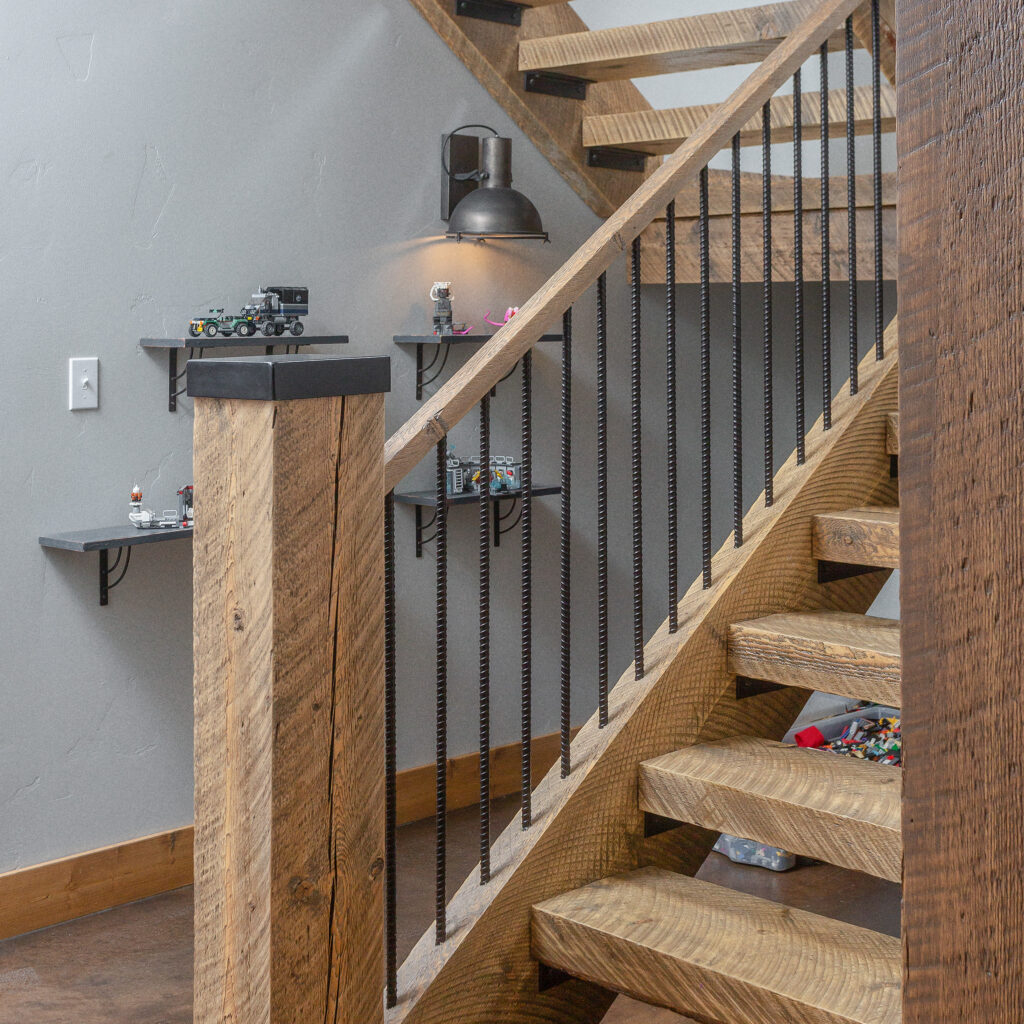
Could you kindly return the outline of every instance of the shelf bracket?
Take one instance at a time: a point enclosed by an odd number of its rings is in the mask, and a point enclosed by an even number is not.
[[[522,517],[522,508],[519,502],[519,496],[515,495],[511,497],[511,505],[508,512],[503,515],[500,514],[501,498],[497,498],[494,502],[494,547],[500,547],[500,537],[504,534],[509,532],[517,526]],[[502,528],[501,524],[515,513],[518,506],[519,513],[515,520],[508,527]]]
[[[109,563],[109,549],[105,548],[99,551],[99,602],[101,606],[108,606],[109,591],[122,582],[126,574],[131,559],[131,547],[118,547],[116,557],[113,563]],[[110,580],[111,574],[117,570],[120,565],[121,571],[115,580]],[[122,556],[124,560],[122,566]]]
[[[423,522],[423,506],[415,505],[415,558],[423,558],[423,545],[434,539],[436,533],[428,537],[424,537],[425,531],[429,529],[436,523],[437,517],[437,512],[435,508],[432,518],[426,523]]]
[[[523,9],[529,5],[506,0],[456,0],[455,13],[459,16],[474,18],[517,27],[521,26]]]

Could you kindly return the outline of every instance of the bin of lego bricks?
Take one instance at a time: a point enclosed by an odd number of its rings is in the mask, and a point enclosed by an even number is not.
[[[787,734],[784,741],[801,746],[897,766],[901,765],[901,742],[900,713],[897,709],[859,702],[853,705],[852,710],[844,714],[831,716]],[[791,852],[739,837],[721,834],[713,850],[730,858],[733,862],[760,867],[779,872],[789,870],[797,864],[797,857]]]

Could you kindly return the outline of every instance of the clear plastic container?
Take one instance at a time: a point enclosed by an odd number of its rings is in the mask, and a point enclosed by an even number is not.
[[[779,872],[787,871],[796,865],[796,855],[785,850],[764,845],[753,840],[745,839],[722,833],[714,847],[714,851],[725,854],[732,862],[760,867]]]

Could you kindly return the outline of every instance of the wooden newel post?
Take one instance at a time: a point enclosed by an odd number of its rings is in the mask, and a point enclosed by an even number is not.
[[[190,361],[187,392],[195,398],[194,477],[197,504],[194,550],[195,774],[195,1020],[197,1024],[371,1024],[382,1020],[384,747],[383,404],[390,377],[389,359],[302,356]]]

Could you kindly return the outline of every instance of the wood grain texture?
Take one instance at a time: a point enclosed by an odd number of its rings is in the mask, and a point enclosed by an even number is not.
[[[879,23],[880,32],[879,63],[880,70],[885,79],[895,87],[896,81],[896,45],[894,0],[883,0],[879,5],[880,18]],[[856,41],[871,54],[872,51],[872,28],[870,3],[866,3],[852,15],[852,25]]]
[[[699,744],[642,763],[640,771],[640,806],[642,810],[746,838],[892,881],[900,881],[902,856],[900,825],[900,769],[828,752],[801,748],[750,736],[739,736],[709,744]]]
[[[714,217],[727,217],[731,215],[731,172],[709,169],[709,216]],[[762,175],[757,172],[740,172],[740,200],[741,214],[762,213]],[[793,211],[794,206],[794,180],[791,176],[773,175],[771,179],[771,203],[773,212]],[[698,188],[694,185],[675,198],[677,224],[699,216],[699,201]],[[802,204],[805,211],[820,210],[822,201],[821,178],[803,177]],[[855,176],[855,208],[873,208],[873,176],[868,173]],[[829,180],[827,199],[830,206],[837,209],[847,207],[847,176],[832,175]],[[895,207],[897,190],[896,173],[882,174],[882,207]],[[659,222],[664,221],[665,215],[663,210],[655,220]]]
[[[192,827],[189,826],[0,874],[0,940],[191,884],[193,873]]]
[[[794,239],[795,233],[793,213],[772,214],[772,278],[779,283],[793,281],[795,272]],[[730,217],[711,217],[708,224],[710,281],[719,283],[732,281],[732,223]],[[698,283],[700,279],[699,248],[699,221],[676,219],[676,278],[678,283]],[[741,215],[741,272],[743,281],[760,281],[763,273],[763,225],[761,213]],[[659,219],[644,231],[641,244],[641,273],[643,284],[665,284],[665,222]],[[850,263],[846,240],[849,218],[845,209],[830,211],[829,218],[832,241],[829,264],[832,281],[849,281]],[[805,281],[821,280],[821,211],[811,211],[803,215],[803,268]],[[871,277],[874,265],[873,212],[866,208],[855,211],[858,243],[854,274],[859,281]],[[896,235],[896,209],[883,209],[883,278],[895,280],[897,260]]]
[[[635,173],[588,167],[586,152],[581,142],[581,126],[584,116],[645,109],[650,105],[631,81],[599,83],[590,86],[584,102],[525,92],[523,76],[517,67],[519,42],[536,37],[586,31],[586,25],[567,3],[540,6],[524,11],[520,28],[477,19],[455,16],[453,0],[410,0],[414,7],[584,201],[602,218],[611,215],[629,196],[644,177]]]
[[[690,878],[650,868],[604,879],[540,904],[532,912],[534,953],[545,963],[657,1005],[666,1006],[702,1020],[746,1024],[784,1021],[789,1024],[891,1024],[899,1021],[900,979],[900,947],[897,939]]]
[[[656,169],[637,190],[521,308],[518,314],[483,346],[389,439],[385,454],[385,486],[390,491],[479,400],[516,365],[518,361],[608,267],[687,184],[696,180],[701,170],[776,89],[842,25],[857,0],[826,0],[814,4],[805,21],[761,63],[694,135]]]
[[[1024,1004],[1024,876],[1019,867],[1024,841],[1024,738],[1021,623],[1024,618],[1024,479],[1020,465],[1024,435],[1024,277],[1021,272],[1021,212],[1024,207],[1024,28],[1019,5],[1001,0],[971,4],[900,0],[899,13],[900,309],[909,319],[909,348],[900,355],[900,485],[903,520],[901,579],[905,713],[904,1020],[909,1024],[961,1021],[1016,1024]],[[970,723],[970,743],[957,738],[964,722]]]
[[[383,395],[273,403],[197,398],[194,461],[199,505],[194,543],[194,626],[196,806],[195,849],[195,1020],[201,1024],[266,1024],[327,1019],[348,1024],[365,1024],[381,1017],[379,986],[370,980],[382,978],[383,720],[383,570],[382,489]]]
[[[886,448],[887,454],[894,455],[899,455],[899,413],[890,413],[887,418],[886,429]]]
[[[693,106],[585,117],[582,125],[584,145],[629,148],[651,153],[670,153],[689,137],[715,109],[714,103]],[[780,94],[771,100],[771,139],[777,143],[791,142],[793,135],[793,96]],[[857,135],[871,134],[873,128],[873,101],[870,85],[854,88],[854,128]],[[802,137],[811,141],[820,139],[821,125],[820,94],[803,93],[801,105]],[[834,138],[846,138],[846,88],[829,92],[829,135]],[[887,84],[881,91],[882,131],[888,133],[895,131],[895,91]],[[762,116],[760,112],[744,124],[739,133],[742,146],[762,145]]]
[[[900,568],[900,515],[897,507],[865,507],[815,515],[812,525],[812,548],[816,559],[868,566]]]
[[[519,46],[519,70],[543,70],[602,82],[761,61],[813,11],[813,5],[803,0],[793,0],[730,11],[716,12],[641,24],[525,40]],[[846,44],[842,36],[836,33],[830,40],[831,49],[840,49]]]
[[[838,611],[802,613],[784,613],[731,624],[729,631],[729,658],[735,674],[900,707],[901,702],[900,665],[900,622],[896,620]]]
[[[745,544],[737,550],[729,539],[713,559],[714,583],[705,591],[697,580],[679,604],[679,632],[670,635],[663,623],[645,648],[646,675],[638,682],[629,668],[611,690],[608,725],[602,728],[591,718],[572,744],[572,770],[565,780],[555,768],[533,793],[534,825],[524,832],[517,821],[493,843],[491,881],[483,887],[474,871],[448,906],[448,940],[436,947],[432,930],[423,937],[399,971],[399,1004],[387,1017],[394,1024],[448,1024],[455,1020],[494,1024],[595,1024],[608,1007],[608,993],[576,981],[538,994],[536,968],[529,951],[529,909],[534,904],[605,875],[648,862],[695,873],[714,840],[712,832],[685,827],[664,834],[665,847],[652,849],[642,840],[643,823],[636,799],[639,762],[689,745],[743,733],[781,738],[804,699],[800,690],[786,689],[737,702],[726,647],[729,623],[776,612],[830,608],[866,612],[883,579],[876,573],[820,587],[809,545],[810,517],[816,512],[867,502],[894,501],[895,489],[881,443],[885,415],[895,402],[896,324],[887,330],[887,357],[879,364],[872,355],[861,364],[860,392],[852,397],[845,392],[836,400],[832,429],[825,433],[819,424],[809,432],[806,464],[798,466],[792,456],[777,476],[774,505],[766,509],[757,501],[745,520]]]

